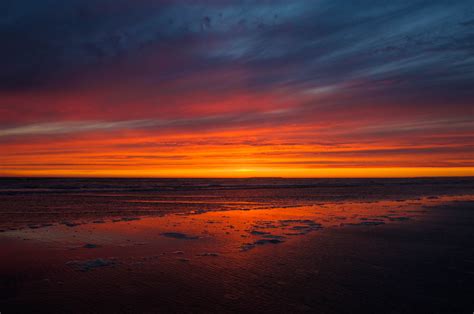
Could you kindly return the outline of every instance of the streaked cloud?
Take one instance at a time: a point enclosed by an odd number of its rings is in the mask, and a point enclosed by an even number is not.
[[[116,171],[120,168],[163,167],[170,173],[195,173],[196,169],[231,169],[231,164],[240,169],[259,169],[265,173],[286,168],[300,175],[306,167],[471,167],[473,138],[474,66],[474,4],[469,0],[451,1],[398,0],[383,4],[368,0],[353,2],[343,0],[207,1],[130,0],[60,1],[7,0],[0,3],[0,143],[2,167],[9,173],[22,170],[45,172],[50,168],[61,173],[77,173],[92,167],[99,173]],[[97,162],[96,166],[83,160],[89,158]]]

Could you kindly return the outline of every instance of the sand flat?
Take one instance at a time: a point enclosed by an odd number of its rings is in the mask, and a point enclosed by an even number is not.
[[[2,296],[0,302],[1,311],[80,312],[304,312],[348,313],[352,311],[383,312],[388,309],[392,312],[459,312],[472,306],[468,288],[474,281],[474,249],[470,240],[474,235],[474,197],[463,193],[459,195],[420,196],[406,199],[381,197],[377,200],[337,200],[318,202],[286,198],[286,206],[260,206],[256,208],[199,210],[186,208],[165,213],[140,215],[131,210],[118,215],[84,216],[75,218],[68,215],[49,222],[15,220],[14,215],[0,234],[0,247],[5,257],[0,262]]]

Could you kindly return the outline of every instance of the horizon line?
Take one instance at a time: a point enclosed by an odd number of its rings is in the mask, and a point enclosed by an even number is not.
[[[394,176],[376,177],[371,176],[363,177],[359,176],[355,177],[296,177],[270,176],[263,176],[241,177],[180,177],[138,176],[0,176],[0,180],[5,179],[239,179],[243,180],[248,179],[305,179],[309,180],[320,179],[432,179],[441,178],[445,179],[454,178],[474,178],[474,175],[449,175],[444,176],[440,175],[436,176],[402,176],[398,177]]]

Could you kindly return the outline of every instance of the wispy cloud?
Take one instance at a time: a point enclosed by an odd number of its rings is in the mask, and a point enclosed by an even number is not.
[[[389,165],[467,165],[471,155],[465,144],[473,136],[474,64],[473,6],[470,0],[451,1],[397,0],[382,4],[376,1],[356,1],[337,0],[215,1],[51,0],[46,4],[32,0],[0,2],[0,36],[2,43],[0,54],[0,135],[4,166],[15,166],[9,151],[23,156],[23,166],[35,160],[32,151],[53,152],[59,141],[62,149],[43,161],[43,165],[69,160],[108,155],[131,157],[122,159],[140,162],[135,156],[158,156],[154,153],[173,151],[169,156],[186,156],[192,164],[245,163],[245,156],[256,157],[249,164],[317,165],[319,161],[302,159],[312,157],[307,153],[328,149],[326,165],[350,166],[352,157],[361,157],[352,165]],[[203,147],[216,153],[205,157],[191,157]],[[452,149],[451,158],[439,146]],[[262,160],[271,155],[286,160]],[[342,146],[348,150],[337,152],[331,151]]]

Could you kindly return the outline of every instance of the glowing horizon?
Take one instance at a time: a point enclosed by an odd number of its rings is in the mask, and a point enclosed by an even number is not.
[[[442,1],[397,1],[382,7],[370,2],[352,4],[345,1],[276,1],[272,3],[240,3],[205,1],[198,3],[118,0],[113,3],[101,0],[89,5],[75,0],[65,4],[56,0],[47,8],[33,1],[22,0],[8,5],[4,18],[5,39],[0,78],[0,176],[199,177],[385,177],[474,176],[474,89],[473,58],[471,5],[469,1],[448,4]]]
[[[263,178],[286,178],[290,179],[295,178],[319,179],[334,178],[417,178],[439,177],[470,177],[474,176],[474,168],[470,167],[460,168],[432,168],[426,167],[424,168],[340,168],[314,169],[309,171],[306,169],[293,169],[280,171],[277,169],[266,169],[265,171],[255,170],[242,171],[241,169],[229,170],[219,170],[211,169],[200,171],[194,169],[179,171],[158,171],[154,172],[133,170],[120,172],[103,170],[95,172],[93,171],[58,171],[44,170],[20,172],[12,172],[2,177],[24,177],[81,178],[154,178],[160,179],[173,178],[207,178],[220,179],[233,178],[240,179]]]

